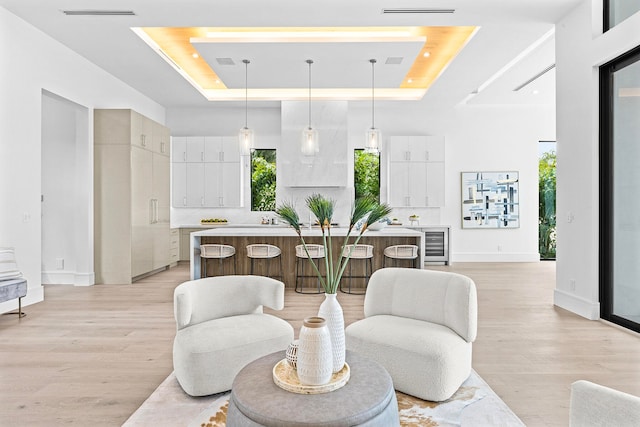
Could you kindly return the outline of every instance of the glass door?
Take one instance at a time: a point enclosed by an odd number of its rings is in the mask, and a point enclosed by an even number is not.
[[[600,206],[601,216],[600,239],[600,296],[602,318],[640,332],[640,46],[632,51],[601,67],[601,167]]]

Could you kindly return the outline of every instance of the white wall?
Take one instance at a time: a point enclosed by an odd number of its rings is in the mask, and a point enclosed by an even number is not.
[[[538,140],[555,140],[555,107],[463,106],[448,111],[424,109],[419,101],[414,104],[398,103],[379,103],[376,109],[376,126],[382,130],[384,143],[392,135],[444,135],[446,150],[445,174],[446,204],[444,208],[418,209],[395,209],[393,215],[407,223],[409,214],[420,214],[422,224],[451,224],[452,261],[539,261],[537,236],[538,188]],[[461,230],[461,171],[483,171],[514,170],[520,171],[521,210],[521,225],[519,229],[507,230]],[[174,135],[233,135],[237,130],[227,124],[233,120],[241,128],[245,111],[238,109],[234,112],[212,108],[200,111],[173,109],[167,110],[167,122]],[[289,188],[278,169],[278,200],[294,199],[300,207],[306,195],[317,190],[336,199],[339,205],[337,221],[344,223],[347,219],[353,195],[353,167],[348,170],[347,186],[342,188]],[[172,226],[198,224],[202,217],[224,217],[233,222],[258,223],[263,214],[249,212],[250,206],[245,190],[245,209],[172,209]],[[254,129],[256,144],[270,143],[266,148],[280,148],[279,130],[280,108],[249,110],[250,126]],[[350,103],[348,115],[349,139],[347,153],[349,166],[353,164],[353,149],[363,147],[365,131],[370,127],[370,109],[362,103]],[[382,173],[382,198],[386,197],[385,143],[383,144]],[[308,220],[302,207],[299,212],[303,221]],[[254,117],[260,117],[262,121],[253,127]]]
[[[557,139],[557,237],[558,241],[556,283],[554,304],[591,319],[599,319],[598,248],[599,210],[598,189],[598,130],[598,67],[640,44],[640,12],[626,20],[606,33],[602,35],[602,0],[585,0],[556,25]]]
[[[86,138],[88,151],[92,156],[93,124],[91,112],[93,108],[132,108],[157,121],[164,123],[164,108],[123,83],[9,12],[0,7],[0,96],[0,204],[0,246],[15,247],[18,264],[28,281],[29,288],[24,303],[31,304],[44,299],[41,284],[41,181],[41,118],[43,89],[83,106],[90,111]],[[0,304],[0,313],[17,308],[17,300]],[[87,257],[92,258],[93,249],[91,244],[86,250]],[[85,178],[92,183],[92,166],[86,165],[91,171]],[[92,206],[92,196],[85,201]],[[92,229],[93,224],[90,220],[86,227]]]

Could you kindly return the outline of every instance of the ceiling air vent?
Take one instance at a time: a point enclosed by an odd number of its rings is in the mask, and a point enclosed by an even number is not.
[[[232,66],[236,64],[235,63],[232,58],[216,58],[217,63],[220,65],[228,66]]]
[[[451,14],[455,12],[455,9],[438,9],[416,8],[385,8],[381,10],[383,14]]]
[[[392,65],[397,65],[402,63],[403,59],[403,57],[388,57],[385,62],[385,64]]]
[[[128,10],[64,10],[62,11],[65,15],[72,16],[135,16],[135,12]]]

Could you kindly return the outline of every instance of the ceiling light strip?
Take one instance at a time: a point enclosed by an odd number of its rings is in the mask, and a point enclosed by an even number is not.
[[[556,64],[552,64],[537,74],[512,90],[516,92],[520,90],[536,80],[551,70],[555,68]]]
[[[65,15],[72,16],[135,16],[134,12],[130,10],[64,10],[62,11]]]
[[[383,14],[451,14],[455,13],[455,9],[437,9],[415,8],[385,8],[381,10]]]

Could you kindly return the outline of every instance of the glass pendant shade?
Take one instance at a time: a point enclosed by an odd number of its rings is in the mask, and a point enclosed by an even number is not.
[[[242,62],[245,64],[245,126],[239,130],[239,150],[241,156],[249,156],[253,145],[253,134],[252,130],[248,128],[247,124],[248,112],[248,64],[251,62],[245,58]]]
[[[375,79],[374,68],[377,61],[374,59],[369,59],[372,66],[372,94],[371,98],[372,104],[372,124],[370,129],[366,132],[365,151],[368,153],[379,154],[379,150],[381,138],[380,130],[375,128]]]
[[[319,151],[319,139],[317,131],[311,127],[311,65],[313,64],[313,60],[306,60],[309,67],[309,98],[308,96],[309,105],[308,110],[309,114],[309,118],[308,127],[303,130],[302,134],[301,147],[301,151],[304,156],[315,156]]]
[[[366,137],[365,152],[369,153],[378,154],[379,150],[381,137],[381,133],[379,129],[374,128],[370,128],[366,133]]]
[[[251,148],[253,147],[253,131],[245,126],[244,128],[240,129],[239,134],[239,148],[241,156],[246,156],[250,155]]]
[[[310,127],[304,129],[302,133],[301,150],[302,154],[306,156],[313,156],[319,152],[318,134],[316,130]]]

